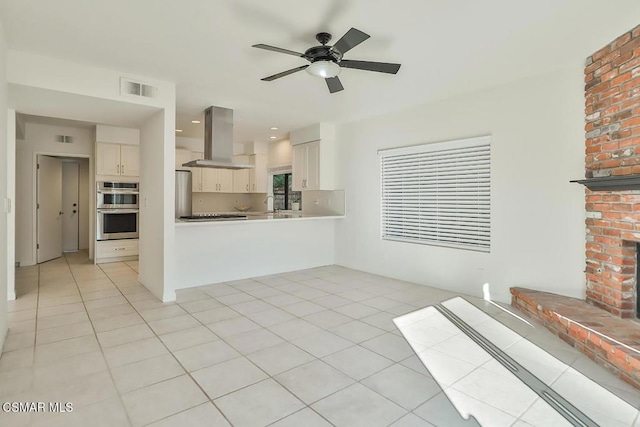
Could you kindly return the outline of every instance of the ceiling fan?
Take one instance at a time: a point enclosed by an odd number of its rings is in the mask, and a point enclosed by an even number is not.
[[[312,47],[301,53],[264,44],[258,44],[251,46],[253,47],[283,53],[300,57],[305,59],[311,63],[260,79],[264,81],[271,81],[306,69],[309,74],[325,79],[330,93],[341,92],[344,88],[338,77],[342,68],[348,68],[392,74],[397,74],[401,64],[342,59],[344,54],[370,37],[369,35],[352,27],[348,32],[341,37],[333,46],[327,46],[333,35],[325,32],[317,33],[316,38],[321,45]]]

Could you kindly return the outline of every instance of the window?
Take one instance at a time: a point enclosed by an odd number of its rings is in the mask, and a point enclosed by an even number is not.
[[[292,191],[292,183],[293,185],[292,173],[284,173],[282,174],[277,174],[273,175],[273,189],[274,203],[273,208],[276,210],[292,210],[293,207],[292,203],[301,203],[301,191]],[[301,207],[298,204],[298,209]]]
[[[381,171],[381,238],[391,240],[468,249],[486,252],[490,252],[490,136],[380,151]]]

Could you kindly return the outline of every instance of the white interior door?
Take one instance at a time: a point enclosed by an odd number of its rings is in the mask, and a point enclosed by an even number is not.
[[[37,183],[37,262],[40,263],[62,256],[62,161],[53,157],[38,155]]]
[[[62,248],[64,252],[76,252],[79,248],[79,163],[74,162],[62,162],[62,169]]]

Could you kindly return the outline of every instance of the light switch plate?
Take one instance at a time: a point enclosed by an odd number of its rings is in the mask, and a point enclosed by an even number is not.
[[[12,209],[12,205],[11,200],[10,198],[5,198],[4,201],[4,209],[5,213],[10,214]]]

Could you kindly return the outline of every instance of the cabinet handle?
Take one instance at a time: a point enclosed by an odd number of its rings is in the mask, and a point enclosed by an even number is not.
[[[121,174],[124,174],[124,165],[121,165]]]
[[[117,165],[117,173],[120,174],[120,165]]]
[[[246,186],[246,190],[248,193],[249,189],[249,184],[247,184]]]

